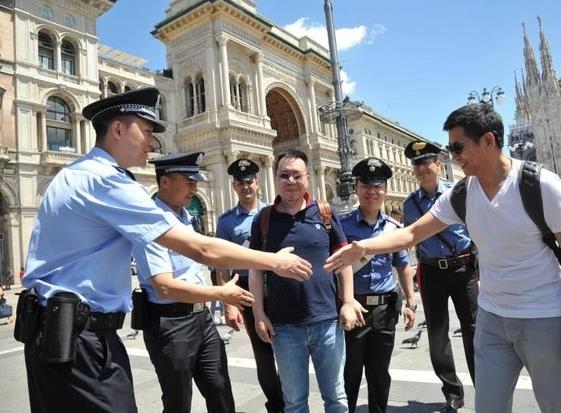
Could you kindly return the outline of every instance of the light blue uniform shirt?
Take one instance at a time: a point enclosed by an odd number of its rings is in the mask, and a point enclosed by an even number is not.
[[[471,244],[468,231],[464,225],[455,224],[448,227],[440,233],[448,242],[452,247],[453,251],[443,243],[437,236],[433,236],[418,244],[417,247],[417,252],[420,256],[428,258],[445,257],[453,256],[469,248]],[[423,214],[420,213],[414,203],[413,198],[417,199],[422,211],[428,211],[436,201],[440,195],[453,185],[443,180],[440,180],[437,190],[434,194],[428,194],[421,188],[410,194],[408,198],[404,201],[403,212],[404,226],[410,225],[419,219]]]
[[[35,287],[40,295],[42,305],[46,305],[47,298],[60,291],[71,291],[79,295],[82,301],[87,303],[94,312],[128,312],[131,307],[131,255],[134,244],[146,245],[179,223],[173,214],[167,213],[156,206],[142,186],[130,178],[108,153],[102,149],[94,147],[90,152],[59,172],[50,184],[42,201],[32,232],[23,285],[27,288]]]
[[[393,277],[392,266],[399,268],[408,264],[408,258],[407,251],[402,250],[392,254],[385,254],[375,255],[370,261],[354,274],[354,293],[359,295],[368,294],[383,294],[391,292],[395,289],[397,282]],[[374,238],[382,234],[399,228],[400,224],[385,214],[380,213],[377,221],[371,226],[363,217],[359,208],[349,213],[340,216],[341,225],[349,243],[365,239]]]
[[[227,211],[219,217],[217,226],[216,237],[230,241],[240,245],[249,246],[251,231],[251,225],[256,214],[268,204],[259,201],[257,209],[252,211],[248,211],[239,204],[233,208]],[[238,273],[240,277],[247,277],[250,272],[246,269],[233,270],[232,274]]]
[[[174,278],[198,285],[205,285],[204,272],[203,265],[192,260],[174,251],[168,249],[155,243],[151,243],[146,246],[134,246],[133,255],[137,264],[139,281],[142,288],[146,290],[150,302],[161,304],[172,303],[175,301],[166,300],[162,300],[158,295],[152,284],[151,278],[156,275],[167,272],[172,273]],[[192,217],[184,207],[178,217],[174,211],[159,198],[155,197],[155,204],[163,210],[173,214],[178,218],[180,222],[186,225],[190,231],[194,231],[191,223]]]

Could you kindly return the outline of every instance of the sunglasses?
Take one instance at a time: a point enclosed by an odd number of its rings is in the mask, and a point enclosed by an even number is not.
[[[454,154],[456,155],[460,155],[463,151],[464,147],[464,143],[457,141],[453,143],[445,146],[445,147],[449,152]]]

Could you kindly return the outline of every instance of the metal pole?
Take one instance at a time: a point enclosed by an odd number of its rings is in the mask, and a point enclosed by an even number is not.
[[[338,136],[338,152],[341,164],[337,193],[342,200],[347,201],[353,190],[353,180],[351,172],[351,151],[350,140],[348,130],[347,120],[340,111],[336,119],[336,124]],[[325,0],[324,8],[326,17],[326,24],[328,36],[332,75],[332,82],[335,94],[335,105],[336,109],[340,108],[343,104],[342,84],[340,73],[340,66],[338,58],[333,12],[332,0]]]

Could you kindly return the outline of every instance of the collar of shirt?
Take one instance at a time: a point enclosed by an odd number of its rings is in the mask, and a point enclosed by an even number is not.
[[[238,201],[238,203],[236,207],[236,216],[245,215],[252,216],[257,214],[261,209],[267,205],[267,204],[261,201],[258,201],[258,204],[256,209],[249,211],[242,206]]]
[[[179,220],[181,222],[186,225],[190,225],[191,223],[191,216],[188,211],[184,208],[182,208],[180,216],[173,210],[163,201],[157,196],[154,199],[154,200],[157,206],[163,210],[166,211],[172,212]]]
[[[446,181],[439,179],[439,182],[437,188],[435,192],[431,194],[427,193],[422,187],[420,187],[418,193],[419,199],[423,199],[425,197],[431,199],[437,194],[440,195],[448,188],[446,185]]]
[[[306,192],[303,197],[306,203],[305,207],[304,209],[309,207],[312,204],[313,200],[312,195],[307,192]],[[274,204],[273,204],[275,208],[278,212],[278,205],[281,201],[281,199],[280,195],[277,195],[274,201]]]
[[[94,146],[91,150],[86,156],[90,158],[94,159],[98,161],[112,166],[119,167],[119,166],[115,160],[108,152],[101,148],[96,146]]]
[[[356,217],[357,223],[361,222],[361,221],[368,225],[368,226],[373,228],[373,232],[375,233],[384,229],[385,224],[387,220],[385,215],[383,213],[379,212],[377,220],[373,225],[369,223],[363,215],[361,210],[359,206],[356,211]]]

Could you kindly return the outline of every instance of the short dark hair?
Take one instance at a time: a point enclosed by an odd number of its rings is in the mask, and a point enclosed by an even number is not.
[[[476,103],[474,104],[468,104],[452,112],[446,120],[443,126],[443,130],[447,132],[456,127],[463,127],[466,135],[475,142],[479,141],[481,136],[490,131],[494,135],[497,146],[502,149],[504,142],[504,128],[501,116],[494,110],[490,104],[484,103]]]
[[[308,167],[308,159],[307,155],[303,152],[299,150],[295,149],[289,149],[280,153],[277,157],[275,161],[274,169],[275,173],[277,172],[279,163],[283,158],[287,158],[300,159],[302,159],[306,166],[306,170]]]
[[[106,137],[109,127],[112,122],[117,120],[123,122],[128,127],[132,122],[135,116],[133,115],[122,115],[124,116],[113,117],[94,124],[93,125],[96,135],[96,143],[102,143]]]

